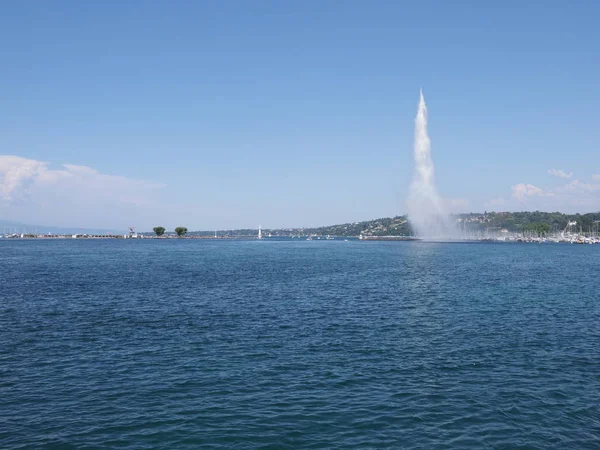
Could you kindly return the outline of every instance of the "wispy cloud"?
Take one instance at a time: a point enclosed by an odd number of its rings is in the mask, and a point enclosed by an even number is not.
[[[555,189],[558,193],[581,194],[585,194],[592,193],[600,191],[600,184],[582,182],[578,180],[575,180],[565,185]]]
[[[512,198],[516,200],[521,206],[527,205],[530,209],[559,210],[568,212],[581,211],[594,211],[600,209],[600,182],[600,176],[591,176],[595,182],[589,182],[578,180],[573,180],[559,186],[544,188],[536,186],[531,184],[523,183],[512,186]]]
[[[566,173],[565,171],[558,169],[554,169],[554,168],[548,170],[548,174],[552,175],[552,176],[564,179],[568,179],[572,177],[573,173],[572,172]]]
[[[592,179],[598,181],[600,181],[600,174],[594,174],[593,176],[592,174]]]
[[[65,164],[56,169],[50,168],[48,163],[12,155],[0,155],[0,211],[21,214],[21,219],[55,223],[75,220],[80,224],[98,225],[99,220],[110,226],[108,218],[114,219],[121,214],[126,221],[129,210],[141,207],[149,207],[155,202],[156,192],[165,185],[116,175],[103,174],[88,166]]]
[[[526,203],[530,197],[540,197],[550,195],[542,189],[538,187],[531,184],[522,184],[524,183],[512,186],[512,196],[517,199],[521,203]]]

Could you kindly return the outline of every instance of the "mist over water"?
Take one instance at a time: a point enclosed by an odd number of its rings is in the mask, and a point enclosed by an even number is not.
[[[452,222],[444,207],[443,201],[439,194],[435,185],[434,172],[434,166],[431,154],[431,142],[428,134],[427,125],[428,118],[427,107],[421,89],[418,110],[415,120],[414,155],[415,163],[415,170],[407,202],[409,218],[415,233],[422,238],[429,239],[458,238],[458,231]]]

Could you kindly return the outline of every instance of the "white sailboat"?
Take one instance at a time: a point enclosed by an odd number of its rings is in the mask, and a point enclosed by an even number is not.
[[[262,239],[262,234],[261,225],[259,225],[258,230],[258,234],[257,239],[260,239],[258,240]]]

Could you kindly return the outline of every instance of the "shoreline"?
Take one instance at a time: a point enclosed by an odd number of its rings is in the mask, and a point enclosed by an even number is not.
[[[425,239],[412,236],[310,236],[275,236],[258,238],[254,235],[230,236],[155,236],[137,235],[133,236],[123,235],[14,235],[10,236],[0,235],[0,241],[25,240],[128,240],[194,240],[217,241],[251,241],[255,240],[268,241],[349,241],[347,240],[366,242],[411,242],[434,243],[488,243],[511,244],[526,243],[549,244],[600,244],[600,237],[572,236],[566,236],[562,238],[542,238],[518,237],[509,239],[487,238],[441,239]]]

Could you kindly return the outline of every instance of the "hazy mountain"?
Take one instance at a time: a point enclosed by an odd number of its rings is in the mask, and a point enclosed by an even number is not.
[[[75,233],[84,234],[122,234],[126,232],[125,230],[104,229],[73,227],[60,227],[26,224],[13,221],[0,219],[0,234],[13,233],[22,234],[20,233],[51,234],[71,234]]]

